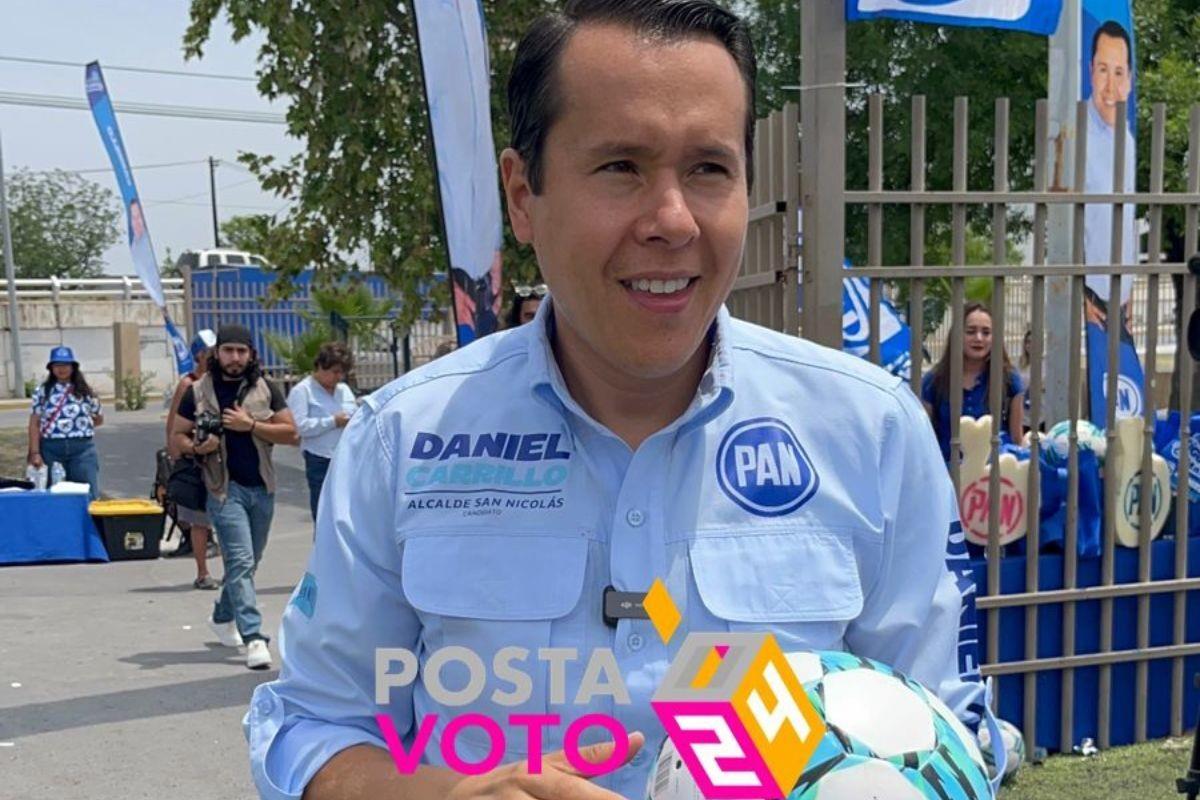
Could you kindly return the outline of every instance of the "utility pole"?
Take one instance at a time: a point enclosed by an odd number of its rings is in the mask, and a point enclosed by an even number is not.
[[[13,396],[20,397],[23,387],[23,373],[21,357],[20,332],[17,304],[15,278],[15,267],[13,258],[11,232],[7,204],[3,162],[2,143],[0,143],[0,226],[3,232],[3,250],[7,285],[8,315],[12,365],[11,373]]]
[[[845,5],[843,0],[806,0],[801,4],[801,146],[802,270],[803,304],[801,326],[805,338],[840,350],[842,345],[842,304],[845,225],[845,122],[846,36]]]
[[[1051,191],[1069,191],[1075,183],[1075,170],[1085,167],[1074,164],[1075,140],[1087,132],[1075,130],[1076,110],[1080,89],[1081,15],[1080,0],[1064,0],[1062,15],[1056,32],[1049,41],[1049,104],[1050,118],[1048,151],[1053,154]],[[1054,276],[1046,279],[1046,307],[1053,312],[1046,314],[1044,377],[1045,392],[1043,410],[1044,418],[1048,425],[1070,417],[1068,396],[1069,366],[1078,355],[1070,353],[1070,297],[1070,278]],[[1048,209],[1047,260],[1049,264],[1073,264],[1073,207],[1065,204],[1054,204]]]
[[[219,230],[215,175],[219,161],[213,157],[209,156],[208,160],[210,177],[210,191],[212,222],[214,241],[214,247],[220,248],[221,244]]]

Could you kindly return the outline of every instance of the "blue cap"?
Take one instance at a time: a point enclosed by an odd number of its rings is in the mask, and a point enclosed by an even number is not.
[[[52,348],[47,366],[47,368],[56,363],[65,363],[79,366],[76,360],[72,350],[70,347],[60,345],[56,347]]]
[[[206,350],[215,346],[217,339],[216,335],[211,329],[201,329],[193,338],[190,347],[190,351],[193,357],[198,357]]]

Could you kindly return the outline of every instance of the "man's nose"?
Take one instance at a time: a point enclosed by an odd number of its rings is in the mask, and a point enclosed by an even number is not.
[[[644,243],[654,242],[664,244],[672,248],[682,246],[695,239],[699,234],[699,226],[689,206],[682,188],[675,182],[656,189],[652,206],[638,223],[638,239]]]

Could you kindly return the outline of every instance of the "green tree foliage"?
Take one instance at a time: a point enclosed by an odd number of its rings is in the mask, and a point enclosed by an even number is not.
[[[222,246],[261,255],[269,249],[273,223],[271,216],[266,214],[235,215],[220,224],[219,229]]]
[[[286,295],[293,279],[305,266],[315,266],[325,280],[352,270],[359,255],[388,280],[404,302],[399,313],[409,323],[421,313],[421,291],[431,291],[437,308],[448,300],[446,281],[431,283],[430,276],[445,272],[446,259],[438,212],[421,73],[409,4],[392,0],[369,0],[355,4],[353,14],[338,0],[300,0],[288,3],[261,3],[244,0],[193,0],[184,51],[191,57],[201,57],[214,20],[224,11],[238,41],[256,30],[265,38],[259,54],[258,90],[268,98],[288,101],[288,134],[306,142],[304,152],[282,162],[269,155],[243,154],[241,159],[267,190],[297,201],[273,231],[264,254],[282,270],[275,292]],[[493,112],[502,111],[503,86],[520,32],[549,4],[543,0],[491,0],[485,2],[493,75]],[[535,269],[531,254],[517,249],[506,231],[504,256],[507,278],[526,281]],[[507,120],[498,114],[494,126],[498,147],[507,142]]]
[[[303,316],[307,324],[305,330],[293,337],[287,337],[269,332],[265,334],[268,345],[288,366],[290,373],[297,379],[311,372],[319,348],[323,343],[346,337],[352,344],[366,342],[376,335],[384,318],[392,317],[395,305],[391,300],[375,298],[366,286],[356,281],[314,289],[311,295],[311,307]],[[334,319],[346,326],[344,332],[335,328]]]
[[[6,182],[14,260],[17,278],[47,278],[53,276],[77,278],[95,277],[103,271],[103,251],[119,241],[120,206],[112,191],[72,173],[63,171],[37,172],[20,169],[6,176]]]

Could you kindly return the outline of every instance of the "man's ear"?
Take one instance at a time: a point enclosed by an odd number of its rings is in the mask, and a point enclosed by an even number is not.
[[[506,148],[500,155],[501,178],[505,194],[510,222],[513,232],[518,241],[525,244],[531,244],[533,240],[533,230],[530,205],[535,195],[528,180],[525,162],[518,152],[512,148]]]

